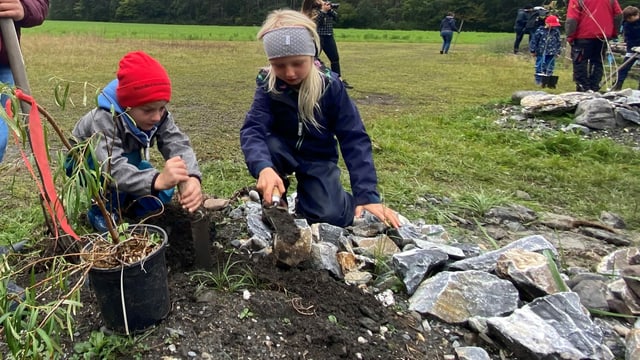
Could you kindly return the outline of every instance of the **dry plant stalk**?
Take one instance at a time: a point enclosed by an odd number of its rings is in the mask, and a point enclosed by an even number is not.
[[[150,241],[145,234],[132,233],[129,238],[115,244],[109,241],[99,234],[94,238],[91,251],[82,254],[83,260],[90,263],[96,268],[112,268],[132,264],[142,260],[155,250],[160,245]]]

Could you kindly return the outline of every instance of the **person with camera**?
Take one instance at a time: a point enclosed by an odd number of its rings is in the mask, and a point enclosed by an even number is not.
[[[333,26],[338,17],[336,10],[340,4],[321,0],[304,0],[300,11],[316,22],[316,30],[320,38],[320,48],[317,55],[317,58],[323,50],[329,60],[331,70],[337,74],[347,89],[354,88],[344,80],[341,75],[341,69],[339,61],[339,55],[337,46],[333,32]]]

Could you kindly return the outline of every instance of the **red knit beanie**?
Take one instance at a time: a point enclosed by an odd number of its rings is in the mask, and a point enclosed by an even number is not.
[[[127,53],[120,61],[117,73],[118,85],[116,90],[116,94],[118,102],[122,107],[136,107],[151,102],[163,100],[168,102],[171,98],[171,83],[167,73],[163,66],[156,60],[147,54],[141,51]]]

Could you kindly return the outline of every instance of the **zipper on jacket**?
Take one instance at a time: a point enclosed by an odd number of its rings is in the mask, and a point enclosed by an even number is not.
[[[296,143],[296,149],[299,150],[301,149],[302,143],[304,139],[303,127],[304,125],[302,120],[300,117],[300,115],[298,115],[298,137],[299,137]]]

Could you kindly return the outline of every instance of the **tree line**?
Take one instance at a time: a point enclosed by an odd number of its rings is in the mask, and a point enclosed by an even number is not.
[[[270,10],[282,8],[300,9],[302,0],[50,0],[50,8],[49,19],[61,20],[181,24],[214,25],[260,25]],[[441,19],[449,12],[454,12],[459,22],[464,21],[463,30],[490,32],[511,32],[518,9],[527,4],[552,6],[562,13],[568,0],[559,0],[548,2],[518,0],[332,0],[338,4],[339,21],[336,26],[342,28],[398,29],[405,30],[438,30]],[[621,1],[622,6],[630,5],[632,1]]]

